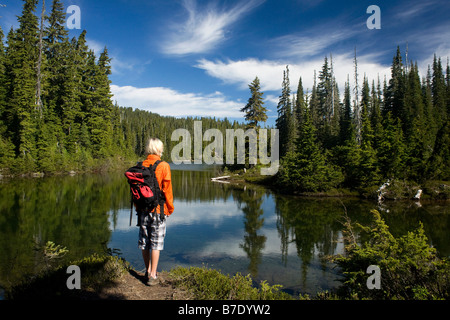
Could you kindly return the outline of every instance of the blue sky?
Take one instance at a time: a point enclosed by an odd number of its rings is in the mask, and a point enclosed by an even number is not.
[[[326,56],[332,55],[335,75],[342,93],[348,75],[353,86],[353,60],[355,47],[357,51],[360,82],[365,74],[370,81],[390,77],[390,66],[398,45],[404,55],[408,44],[408,59],[418,63],[423,77],[435,53],[442,58],[444,66],[450,56],[450,1],[382,0],[342,1],[320,0],[315,1],[297,0],[221,0],[213,1],[181,0],[63,0],[64,6],[77,5],[81,11],[81,29],[70,30],[70,36],[77,36],[86,28],[89,47],[99,54],[106,45],[112,59],[112,94],[119,105],[133,107],[171,116],[207,116],[243,120],[243,114],[239,111],[246,103],[250,95],[248,86],[257,75],[260,79],[266,105],[269,110],[269,125],[274,123],[284,70],[289,65],[291,86],[294,92],[301,76],[305,91],[312,88],[315,71],[319,72]],[[18,27],[16,16],[21,14],[22,0],[0,0],[6,7],[0,7],[0,25],[7,34],[11,26]],[[371,4],[380,7],[380,29],[369,29],[366,22],[374,13],[366,11]],[[48,11],[52,0],[46,0]],[[41,0],[37,12],[41,10]]]

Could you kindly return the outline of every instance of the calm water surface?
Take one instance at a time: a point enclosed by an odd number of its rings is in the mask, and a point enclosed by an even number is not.
[[[175,211],[168,221],[165,249],[161,254],[159,270],[168,270],[177,266],[205,266],[218,269],[227,274],[250,274],[257,284],[264,279],[270,284],[281,284],[286,292],[294,294],[315,292],[334,288],[339,285],[339,269],[322,258],[343,252],[342,233],[342,223],[345,210],[352,221],[368,224],[371,220],[370,209],[378,209],[389,226],[392,233],[397,236],[416,229],[421,221],[431,244],[435,246],[441,255],[450,257],[450,212],[448,203],[430,203],[398,202],[386,203],[381,207],[374,202],[355,199],[317,199],[278,195],[262,187],[234,186],[209,181],[218,174],[213,168],[172,166],[175,206]],[[38,179],[24,179],[16,182],[0,181],[0,287],[6,287],[20,280],[23,275],[37,273],[40,267],[38,261],[42,261],[42,247],[48,241],[64,246],[70,251],[65,259],[72,261],[96,252],[100,253],[113,250],[129,261],[136,270],[143,270],[144,266],[137,244],[138,229],[135,214],[130,227],[130,200],[129,189],[123,174],[119,172],[113,174],[54,177]]]

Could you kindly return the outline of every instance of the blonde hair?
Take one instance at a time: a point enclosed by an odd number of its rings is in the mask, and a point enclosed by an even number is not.
[[[157,138],[150,138],[145,149],[145,152],[148,154],[153,154],[157,155],[161,157],[163,152],[164,148],[162,141]]]

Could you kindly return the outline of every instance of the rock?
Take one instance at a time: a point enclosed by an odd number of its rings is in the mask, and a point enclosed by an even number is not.
[[[421,189],[419,189],[414,197],[415,200],[420,200],[421,196],[423,192]]]

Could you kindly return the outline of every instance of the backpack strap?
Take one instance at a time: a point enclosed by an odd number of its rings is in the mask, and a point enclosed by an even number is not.
[[[157,191],[158,202],[160,207],[160,211],[161,217],[165,218],[164,217],[164,212],[165,196],[162,191],[159,187],[159,182],[158,184],[157,178],[156,181],[156,185],[155,187]],[[154,164],[150,166],[150,170],[152,170],[155,177],[156,178],[156,174],[156,170],[158,166],[162,161],[161,160],[157,160]]]

